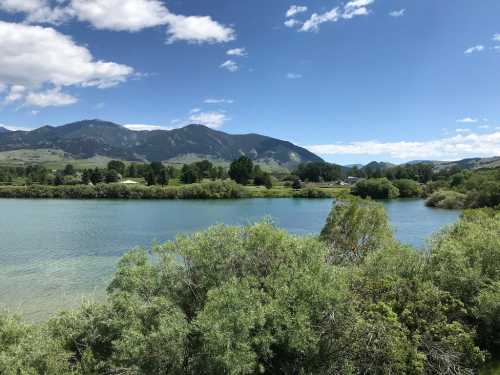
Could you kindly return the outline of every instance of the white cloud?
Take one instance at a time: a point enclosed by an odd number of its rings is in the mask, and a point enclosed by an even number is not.
[[[134,32],[147,28],[166,24],[166,20],[169,12],[160,0],[71,0],[70,7],[74,12],[74,14],[79,20],[88,22],[98,29],[104,29],[118,31],[129,31]]]
[[[57,87],[71,86],[107,88],[126,81],[134,72],[133,68],[118,63],[95,60],[88,49],[78,45],[69,37],[60,33],[52,28],[4,22],[0,20],[0,84],[10,87],[10,92],[15,87],[22,86],[31,92],[35,92],[41,88],[50,89]]]
[[[26,13],[27,17],[26,21],[29,23],[35,23],[39,22],[46,23],[53,23],[55,24],[60,23],[72,16],[69,7],[63,7],[57,6],[52,9],[48,0],[0,0],[0,9],[10,13]]]
[[[65,106],[70,105],[76,103],[78,99],[68,94],[62,93],[59,88],[54,88],[45,91],[37,92],[31,92],[26,96],[25,100],[26,104],[37,107],[41,107],[43,108],[53,106]]]
[[[321,15],[316,13],[312,14],[310,18],[305,22],[299,30],[303,32],[314,31],[319,31],[319,25],[326,22],[337,22],[340,17],[339,13],[338,8],[335,8],[330,11],[322,14]]]
[[[220,68],[228,70],[230,72],[235,72],[239,70],[239,67],[237,63],[232,60],[226,60],[222,65],[221,63]]]
[[[287,79],[292,79],[290,80],[299,79],[303,77],[301,74],[293,73],[288,73],[286,76]]]
[[[459,128],[455,129],[455,132],[460,133],[466,133],[471,132],[471,130],[467,128]]]
[[[234,29],[220,24],[208,16],[186,16],[170,14],[167,18],[168,26],[167,25],[168,42],[172,43],[176,41],[186,41],[192,43],[219,43],[228,42],[234,40],[236,37]]]
[[[403,9],[399,10],[395,10],[390,12],[389,15],[396,18],[404,16],[406,12],[406,9]]]
[[[370,12],[368,6],[374,3],[374,0],[356,0],[348,2],[342,10],[338,7],[334,8],[326,13],[320,14],[315,13],[311,15],[309,19],[305,21],[299,31],[303,32],[318,31],[321,24],[328,22],[336,22],[342,19],[348,20],[358,16],[368,15]]]
[[[226,114],[219,112],[202,112],[197,114],[192,115],[189,119],[192,123],[204,125],[213,128],[218,128],[225,124],[229,119]]]
[[[500,42],[500,33],[496,33],[498,34],[494,34],[493,38],[493,42],[494,41]]]
[[[500,131],[488,134],[477,134],[473,133],[465,134],[459,134],[451,137],[427,141],[411,141],[389,142],[367,141],[349,143],[318,145],[306,147],[311,151],[320,155],[328,156],[341,155],[365,155],[369,156],[386,155],[394,159],[401,160],[421,159],[422,158],[440,160],[457,160],[469,157],[488,157],[500,155]]]
[[[368,15],[369,13],[367,6],[371,5],[375,1],[373,0],[356,0],[348,2],[344,8],[344,12],[342,16],[342,17],[346,19],[350,19],[354,17],[355,16]]]
[[[194,108],[190,110],[191,115],[192,114],[201,112],[201,109],[199,108]]]
[[[0,82],[7,85],[11,84],[38,85],[45,83],[64,86],[71,85],[96,86],[101,88],[113,86],[126,80],[129,75],[133,73],[133,68],[111,62],[95,61],[87,48],[76,45],[71,38],[58,32],[51,28],[10,23],[0,21],[0,76]]]
[[[166,127],[157,125],[143,124],[127,124],[122,126],[130,130],[137,131],[145,131],[164,130],[171,130],[174,128],[170,127]]]
[[[478,45],[471,47],[464,51],[465,54],[471,54],[475,52],[480,52],[484,50],[485,49],[483,45]]]
[[[192,43],[216,43],[232,41],[235,37],[235,31],[231,27],[227,27],[215,21],[210,16],[191,16],[177,15],[170,12],[160,0],[71,0],[67,3],[63,0],[58,2],[61,6],[51,7],[49,0],[0,0],[0,8],[10,12],[21,12],[27,14],[26,21],[30,23],[58,23],[71,18],[75,18],[81,21],[90,23],[93,27],[104,30],[136,32],[146,28],[158,26],[166,26],[167,30],[168,42],[185,41]]]
[[[286,17],[289,18],[294,16],[300,13],[306,12],[309,9],[307,8],[309,7],[305,6],[292,5],[288,10],[286,14]]]
[[[231,56],[235,56],[244,57],[248,56],[248,54],[245,48],[234,48],[236,49],[231,49],[226,52],[227,55]]]
[[[233,104],[235,101],[233,99],[215,98],[208,98],[203,102],[206,104]]]
[[[296,26],[298,26],[302,24],[303,23],[295,19],[289,19],[285,21],[284,24],[287,27],[292,28]]]
[[[479,120],[474,118],[468,117],[464,117],[466,118],[458,119],[457,122],[460,123],[477,123],[478,121]]]
[[[21,100],[25,95],[26,91],[26,87],[22,85],[12,85],[9,91],[7,96],[5,97],[4,102],[6,104],[12,103]]]
[[[488,129],[491,127],[488,125],[482,125],[477,128],[481,129]]]

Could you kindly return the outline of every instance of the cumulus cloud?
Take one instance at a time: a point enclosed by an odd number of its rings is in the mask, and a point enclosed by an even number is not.
[[[218,128],[225,124],[229,119],[225,113],[219,112],[202,112],[200,113],[194,114],[188,119],[193,123],[207,126],[211,128]]]
[[[286,78],[289,79],[293,80],[302,78],[302,75],[301,74],[293,73],[287,73]]]
[[[50,102],[47,96],[50,91],[45,92],[45,101],[40,100],[42,93],[38,92],[41,88],[48,90],[70,86],[108,88],[126,81],[134,72],[133,68],[118,63],[96,60],[87,48],[78,45],[69,37],[49,27],[44,27],[0,21],[0,84],[9,87],[10,93],[5,100],[11,102],[19,100],[32,94],[30,104],[37,103]],[[62,101],[63,95],[59,90],[51,91],[52,97],[58,92],[61,101],[70,102],[68,95]],[[21,96],[18,95],[21,90],[26,92]],[[35,95],[37,91],[39,95]]]
[[[318,31],[321,24],[328,22],[336,22],[342,19],[348,20],[358,16],[368,15],[370,12],[368,6],[374,3],[374,0],[355,0],[347,3],[343,8],[337,7],[327,12],[321,14],[315,13],[310,16],[310,18],[305,21],[299,31],[304,32]],[[290,23],[291,27],[297,25]]]
[[[305,32],[314,31],[319,31],[319,27],[322,23],[329,22],[336,22],[339,20],[340,16],[338,8],[335,8],[330,11],[322,14],[313,13],[309,19],[305,21],[299,31]]]
[[[493,38],[493,42],[494,41],[500,42],[500,33],[496,33],[498,34],[494,34]]]
[[[309,9],[307,8],[309,7],[305,6],[292,5],[288,10],[286,14],[287,19],[288,18],[293,17],[298,14],[301,13],[305,12]]]
[[[65,106],[73,104],[79,100],[77,98],[68,94],[61,92],[59,88],[54,88],[45,91],[37,92],[29,92],[25,99],[26,104],[33,106],[42,108],[54,106],[56,107],[61,106]]]
[[[71,0],[70,7],[77,18],[81,21],[89,22],[93,26],[98,29],[104,29],[118,31],[129,31],[134,32],[147,28],[162,25],[166,23],[166,19],[169,13],[161,1],[157,0]]]
[[[226,52],[227,55],[232,56],[244,57],[248,56],[248,54],[245,48],[233,48],[235,49],[231,49]]]
[[[467,117],[460,119],[457,120],[458,123],[477,123],[479,120],[475,118]]]
[[[464,51],[465,54],[471,54],[475,52],[480,52],[484,50],[486,48],[482,45],[478,45],[471,47]]]
[[[488,157],[500,155],[500,132],[485,134],[478,134],[474,133],[460,134],[451,137],[427,141],[412,141],[388,142],[366,141],[347,143],[315,145],[306,147],[311,151],[320,155],[326,156],[345,155],[362,155],[369,156],[386,155],[394,159],[401,160],[421,159],[422,158],[440,160],[457,160],[469,157]]]
[[[406,9],[403,9],[399,10],[395,10],[390,12],[389,15],[396,18],[404,16],[406,12]]]
[[[204,100],[205,105],[206,104],[233,104],[235,101],[233,99],[217,98],[208,98]]]
[[[233,72],[233,73],[239,70],[239,67],[237,63],[232,60],[228,60],[226,61],[220,65],[220,68],[228,70],[229,72]]]
[[[67,3],[60,1],[61,5],[51,8],[49,0],[0,0],[0,9],[13,13],[20,12],[27,14],[26,21],[30,23],[59,23],[71,18],[75,18],[83,22],[87,22],[97,29],[119,31],[137,32],[146,28],[158,26],[166,26],[168,42],[185,41],[192,43],[218,43],[232,41],[235,37],[235,31],[230,27],[225,26],[215,21],[210,16],[191,16],[177,15],[170,12],[160,0],[71,0]]]
[[[167,25],[168,42],[171,43],[178,41],[186,41],[192,43],[219,43],[228,42],[234,40],[236,37],[234,29],[225,26],[215,21],[209,16],[187,16],[170,14],[167,18],[168,26]]]

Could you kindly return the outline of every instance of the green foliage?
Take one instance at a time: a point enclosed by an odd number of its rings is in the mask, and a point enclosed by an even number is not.
[[[44,186],[40,185],[24,186],[6,186],[0,187],[0,197],[5,198],[21,198],[74,199],[232,199],[245,197],[245,193],[241,186],[229,181],[217,181],[176,187],[147,186],[139,185],[109,184],[98,184],[94,186],[88,185],[78,185]]]
[[[399,196],[402,198],[417,198],[422,196],[423,190],[419,183],[413,180],[407,179],[392,180],[392,184],[399,190]]]
[[[335,202],[334,206],[321,233],[321,239],[327,243],[330,249],[330,261],[337,263],[345,261],[353,262],[360,262],[369,254],[376,251],[390,246],[395,242],[388,218],[382,205],[378,203],[368,200],[362,200],[358,198],[352,198]]]
[[[433,238],[428,254],[395,243],[380,204],[354,199],[335,206],[320,237],[291,235],[266,221],[243,227],[215,226],[203,232],[180,236],[175,240],[154,248],[152,255],[138,248],[121,258],[104,303],[85,303],[78,311],[64,312],[38,326],[28,325],[5,314],[0,314],[0,374],[12,375],[199,374],[358,374],[467,375],[477,373],[489,354],[498,358],[500,302],[500,216],[495,210],[466,211],[460,221]],[[353,257],[352,246],[364,249]]]
[[[297,169],[294,173],[301,179],[305,181],[316,182],[329,182],[341,179],[341,170],[340,166],[323,162],[311,162],[309,163],[303,163],[299,165]]]
[[[232,162],[230,166],[229,172],[229,176],[235,181],[240,184],[246,185],[250,180],[253,176],[253,172],[254,168],[252,160],[245,156],[241,156],[240,158]]]
[[[113,170],[115,171],[119,174],[123,176],[125,175],[126,169],[126,164],[121,161],[116,160],[112,160],[108,163],[107,168],[109,170]]]
[[[352,194],[365,198],[369,197],[373,199],[393,199],[399,197],[400,193],[398,188],[391,183],[387,178],[377,178],[373,179],[368,179],[359,181],[352,189]]]
[[[434,193],[427,199],[426,204],[427,206],[432,207],[450,209],[460,209],[465,208],[466,199],[466,195],[458,192],[452,191],[447,191],[441,190]]]

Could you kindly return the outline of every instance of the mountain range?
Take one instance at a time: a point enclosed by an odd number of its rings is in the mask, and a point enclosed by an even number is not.
[[[256,134],[232,135],[200,125],[189,125],[182,128],[170,130],[138,131],[130,130],[123,126],[110,122],[99,120],[86,120],[59,126],[46,126],[30,131],[11,131],[0,127],[0,152],[35,149],[60,150],[76,159],[85,159],[99,156],[130,161],[155,161],[174,162],[180,159],[200,160],[207,159],[224,162],[230,162],[244,154],[257,162],[277,165],[291,170],[300,163],[322,161],[320,157],[303,148],[289,142]]]

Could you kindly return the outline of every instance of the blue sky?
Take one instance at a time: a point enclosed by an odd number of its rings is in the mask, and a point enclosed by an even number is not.
[[[283,1],[185,0],[0,0],[0,123],[12,128],[35,128],[45,124],[58,125],[82,119],[97,118],[113,121],[135,129],[179,127],[191,123],[202,123],[229,133],[259,133],[287,140],[309,148],[327,160],[344,164],[382,160],[398,162],[416,159],[459,159],[464,157],[500,155],[500,34],[500,3],[496,0],[418,0],[358,0],[341,2],[336,0]]]

